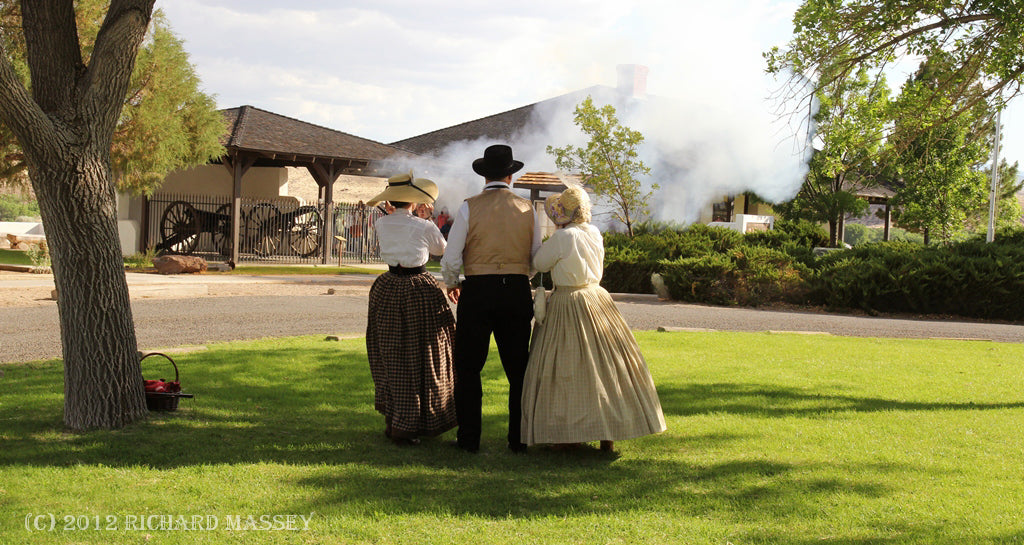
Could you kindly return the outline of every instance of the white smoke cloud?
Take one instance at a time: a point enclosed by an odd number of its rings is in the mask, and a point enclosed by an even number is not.
[[[748,190],[773,203],[788,200],[796,194],[806,172],[806,149],[799,135],[807,130],[791,127],[777,116],[778,105],[772,101],[779,85],[765,74],[761,52],[770,47],[762,27],[766,17],[783,18],[792,12],[777,2],[726,1],[722,3],[654,2],[634,5],[612,25],[575,30],[551,44],[539,73],[559,74],[552,66],[552,58],[564,68],[562,94],[597,84],[605,85],[593,97],[597,105],[613,102],[620,122],[645,134],[640,157],[653,171],[643,182],[648,187],[655,182],[661,187],[650,199],[654,219],[685,224],[695,222],[712,203]],[[525,171],[555,171],[554,159],[544,152],[547,146],[585,145],[586,139],[573,122],[573,109],[586,95],[580,95],[571,100],[545,102],[526,128],[506,142],[513,147],[516,158],[526,163]],[[439,162],[449,166],[437,174],[444,204],[450,209],[467,196],[478,193],[483,182],[469,167],[493,141],[483,139],[469,142],[457,142],[436,154]],[[605,91],[616,84],[614,62],[628,64],[635,62],[649,66],[648,88],[650,97],[623,103]],[[603,81],[580,79],[604,73]],[[774,37],[781,44],[785,36]]]

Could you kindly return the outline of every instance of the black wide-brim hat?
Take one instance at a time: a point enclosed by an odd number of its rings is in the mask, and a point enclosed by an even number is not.
[[[484,157],[474,160],[472,164],[473,171],[489,180],[501,180],[523,168],[524,164],[521,162],[513,159],[512,151],[509,146],[497,144],[487,147],[484,153]]]

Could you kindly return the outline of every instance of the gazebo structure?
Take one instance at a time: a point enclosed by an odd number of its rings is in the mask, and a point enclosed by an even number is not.
[[[895,195],[894,191],[885,185],[877,185],[869,187],[859,187],[854,190],[856,196],[867,200],[869,205],[884,205],[884,223],[883,240],[886,241],[890,240],[891,217],[891,206],[890,199]]]
[[[545,200],[541,197],[541,192],[556,193],[563,191],[567,188],[563,180],[567,178],[582,185],[580,178],[575,175],[560,175],[556,173],[540,172],[526,172],[513,183],[513,187],[519,189],[526,189],[530,191],[530,200],[534,202]]]
[[[323,203],[322,214],[325,219],[333,217],[335,183],[341,175],[373,176],[391,172],[413,162],[421,162],[426,159],[412,152],[246,105],[222,111],[229,129],[222,139],[226,151],[225,155],[214,162],[221,164],[228,170],[232,181],[230,208],[230,248],[228,258],[233,263],[239,262],[242,188],[246,172],[253,167],[302,167],[307,169],[319,187],[319,201]],[[332,221],[324,221],[320,234],[321,261],[327,264],[334,227]]]

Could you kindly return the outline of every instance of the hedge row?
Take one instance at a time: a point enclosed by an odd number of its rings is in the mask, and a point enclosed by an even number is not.
[[[976,240],[948,246],[927,246],[906,242],[877,242],[816,257],[813,248],[824,245],[824,230],[808,222],[779,222],[773,231],[744,235],[727,229],[696,225],[684,230],[644,228],[632,239],[620,234],[607,234],[603,287],[614,292],[652,293],[651,274],[660,273],[673,300],[725,305],[760,305],[774,302],[811,303],[839,309],[859,308],[870,312],[907,312],[956,315],[989,319],[1024,320],[1024,234],[1024,230],[1000,232],[994,244]]]

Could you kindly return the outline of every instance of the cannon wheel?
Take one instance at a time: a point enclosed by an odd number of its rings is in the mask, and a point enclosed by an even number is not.
[[[315,255],[319,249],[323,223],[319,210],[313,206],[301,206],[294,213],[294,219],[290,229],[289,236],[291,249],[300,257],[309,257]]]
[[[231,252],[231,204],[223,204],[215,210],[216,222],[213,233],[213,241],[215,250],[219,252],[221,256],[230,256]]]
[[[183,201],[174,201],[165,208],[160,221],[160,230],[162,241],[162,246],[168,251],[179,254],[190,255],[195,249],[199,239],[200,231],[200,224],[197,211],[190,203]]]
[[[281,214],[279,209],[275,205],[268,203],[259,203],[251,209],[246,220],[246,238],[255,254],[265,257],[275,255],[281,246],[281,231],[279,223]]]

